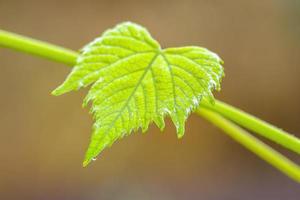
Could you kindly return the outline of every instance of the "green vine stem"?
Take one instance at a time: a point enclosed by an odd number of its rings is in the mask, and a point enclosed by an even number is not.
[[[215,112],[205,108],[200,108],[195,112],[200,115],[222,130],[235,140],[260,157],[291,178],[300,183],[300,170],[299,166],[298,166],[281,154],[259,140],[250,134],[249,133]]]
[[[218,113],[236,123],[268,139],[277,143],[290,150],[300,154],[300,140],[294,136],[262,120],[243,111],[225,103],[218,100],[216,100],[213,106],[210,102],[204,101],[201,102],[201,106]]]
[[[277,143],[295,152],[300,154],[300,140],[288,133],[282,130],[277,128],[272,125],[227,104],[220,101],[216,100],[215,105],[212,105],[208,102],[203,101],[200,108],[195,112],[214,124],[232,137],[237,141],[280,170],[295,180],[300,181],[300,171],[299,167],[288,159],[249,134],[231,122],[226,119],[228,119]],[[76,52],[65,48],[27,37],[1,30],[0,31],[0,47],[10,48],[18,51],[41,57],[71,66],[76,65],[76,60],[79,54]]]
[[[61,63],[66,64],[72,66],[76,61],[76,59],[78,55],[77,53],[71,50],[54,45],[41,41],[9,32],[1,30],[0,31],[0,47],[4,47],[13,49],[18,51],[23,52],[41,57]]]

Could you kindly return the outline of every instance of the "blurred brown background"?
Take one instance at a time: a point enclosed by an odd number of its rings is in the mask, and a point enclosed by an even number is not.
[[[172,124],[161,134],[154,125],[146,135],[135,134],[116,143],[87,168],[82,168],[81,163],[89,141],[92,121],[87,109],[81,109],[81,101],[86,93],[86,89],[59,97],[51,97],[50,92],[63,81],[71,69],[66,66],[4,49],[0,49],[0,199],[26,199],[115,200],[146,200],[155,199],[160,200],[194,199],[217,200],[253,200],[295,200],[300,198],[300,186],[261,160],[205,121],[196,116],[191,116],[186,126],[186,136],[178,141]],[[30,36],[74,49],[78,49],[108,28],[120,22],[130,20],[146,26],[157,40],[165,47],[187,45],[192,44],[206,47],[218,53],[225,61],[225,76],[222,92],[215,95],[220,99],[239,107],[299,136],[300,136],[300,93],[299,89],[300,83],[300,0],[257,0],[251,1],[195,0],[153,1],[137,0],[118,1],[114,0],[91,0],[81,1],[47,0],[0,0],[0,28]],[[299,156],[274,146],[296,161],[300,161]]]

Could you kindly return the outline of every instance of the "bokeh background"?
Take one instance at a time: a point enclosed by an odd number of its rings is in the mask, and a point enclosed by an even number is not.
[[[82,168],[81,163],[89,141],[92,120],[87,109],[81,109],[81,103],[87,89],[58,97],[51,96],[50,92],[63,81],[71,68],[56,63],[4,49],[0,50],[0,199],[87,200],[103,199],[108,200],[146,200],[155,199],[160,200],[194,199],[217,200],[257,200],[295,200],[300,198],[300,186],[255,156],[204,120],[196,116],[191,116],[186,125],[186,134],[183,139],[177,140],[173,125],[168,121],[168,126],[162,135],[156,127],[152,126],[146,135],[135,134],[116,143],[87,168]],[[192,44],[206,47],[218,53],[225,61],[226,76],[223,82],[223,89],[216,97],[258,116],[300,137],[300,77],[300,0],[254,0],[250,1],[230,0],[176,0],[172,1],[152,0],[129,0],[125,1],[109,0],[87,0],[83,1],[51,0],[0,0],[0,28],[47,41],[73,49],[78,49],[105,30],[120,22],[130,20],[146,26],[152,34],[164,47],[188,45]],[[299,156],[272,145],[299,163]]]

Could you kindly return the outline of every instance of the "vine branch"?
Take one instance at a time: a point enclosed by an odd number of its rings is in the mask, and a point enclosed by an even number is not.
[[[49,43],[34,39],[24,36],[9,32],[2,30],[0,30],[0,47],[4,47],[12,49],[29,54],[44,58],[71,66],[75,64],[76,62],[76,58],[78,57],[78,53],[74,51],[58,46]]]
[[[291,178],[300,183],[300,169],[297,165],[287,158],[281,154],[259,140],[238,126],[228,120],[217,113],[206,108],[200,108],[195,112],[200,115],[222,130],[228,135],[242,145],[279,170]]]
[[[296,137],[283,130],[276,127],[260,119],[241,110],[225,103],[218,100],[216,100],[214,105],[209,102],[205,101],[201,101],[201,106],[218,113],[224,117],[258,134],[272,141],[277,143],[290,150],[296,153],[300,154],[300,140]]]

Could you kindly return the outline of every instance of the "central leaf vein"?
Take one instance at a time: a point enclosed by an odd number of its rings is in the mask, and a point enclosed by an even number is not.
[[[111,123],[106,130],[103,137],[109,133],[112,127],[114,127],[115,122],[116,122],[123,113],[123,112],[126,108],[130,111],[128,112],[131,113],[130,108],[128,105],[130,101],[135,94],[138,88],[141,84],[144,78],[148,72],[151,68],[154,62],[159,54],[160,53],[158,53],[154,55],[151,61],[147,67],[145,68],[145,72],[144,72],[134,88],[131,94],[130,95],[122,108],[119,113]]]

